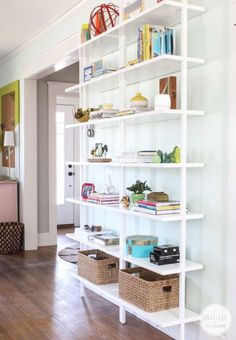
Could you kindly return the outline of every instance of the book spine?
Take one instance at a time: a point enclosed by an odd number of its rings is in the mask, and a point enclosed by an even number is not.
[[[152,206],[143,204],[137,204],[136,208],[137,207],[142,208],[150,210],[156,211],[156,208]]]
[[[137,207],[136,208],[135,206],[134,211],[141,212],[153,215],[156,215],[156,210],[151,210],[143,208]]]

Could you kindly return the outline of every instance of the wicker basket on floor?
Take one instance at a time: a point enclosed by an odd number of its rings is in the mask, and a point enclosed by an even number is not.
[[[122,298],[127,301],[148,312],[155,312],[169,309],[178,307],[179,303],[179,276],[177,275],[162,276],[158,274],[145,269],[143,268],[138,267],[121,270],[119,273],[119,293]]]
[[[99,250],[88,250],[84,251],[80,251],[78,254],[78,275],[98,285],[114,283],[118,282],[119,270],[119,259]]]
[[[0,254],[14,254],[18,252],[23,249],[23,243],[24,225],[20,223],[14,222],[10,222],[6,223],[0,223]]]

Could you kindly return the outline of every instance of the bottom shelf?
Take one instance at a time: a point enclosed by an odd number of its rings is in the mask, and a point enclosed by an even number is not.
[[[162,311],[152,313],[146,312],[124,300],[119,296],[118,288],[118,284],[100,285],[96,285],[85,279],[77,275],[75,276],[79,281],[83,283],[85,287],[97,294],[101,296],[107,300],[120,307],[125,307],[126,311],[136,316],[154,327],[158,328],[162,328],[179,325],[180,324],[179,315],[179,310],[178,308]],[[186,308],[185,313],[185,323],[200,321],[200,315]]]

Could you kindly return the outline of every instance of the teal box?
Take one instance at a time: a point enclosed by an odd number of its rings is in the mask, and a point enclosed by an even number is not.
[[[126,238],[127,248],[127,253],[132,256],[138,258],[144,258],[149,257],[151,252],[153,252],[155,246],[159,245],[158,244],[158,238],[153,236],[136,235],[134,236],[130,236]]]

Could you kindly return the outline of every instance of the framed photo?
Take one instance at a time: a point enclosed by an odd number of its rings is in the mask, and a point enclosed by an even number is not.
[[[81,196],[83,199],[87,199],[89,195],[95,191],[95,187],[93,183],[85,183],[82,185]]]

